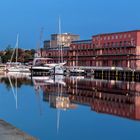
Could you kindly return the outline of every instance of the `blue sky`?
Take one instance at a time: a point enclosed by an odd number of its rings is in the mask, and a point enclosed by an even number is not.
[[[16,34],[19,33],[20,35],[20,48],[32,48],[36,49],[37,44],[39,40],[40,32],[41,28],[44,27],[43,39],[50,39],[50,34],[58,32],[58,17],[61,16],[62,28],[62,32],[68,32],[78,34],[80,34],[81,39],[90,39],[92,35],[100,33],[113,32],[140,29],[140,0],[0,0],[0,45],[1,49],[5,49],[8,44],[14,45],[16,41]]]

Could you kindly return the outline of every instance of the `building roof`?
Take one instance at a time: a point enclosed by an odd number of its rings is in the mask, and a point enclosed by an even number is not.
[[[106,33],[96,34],[91,37],[93,37],[103,35],[109,35],[116,34],[125,33],[136,32],[140,32],[140,30],[132,30],[128,31],[124,31],[116,32]]]
[[[92,43],[92,42],[91,38],[90,40],[82,40],[72,41],[71,44],[75,44],[88,43]]]
[[[55,51],[61,50],[57,47],[53,48],[55,47],[50,48],[52,47],[48,48],[46,48],[43,50]],[[62,47],[62,50],[65,51],[65,50],[69,50],[69,47]]]
[[[52,36],[57,35],[69,35],[76,36],[80,36],[77,34],[65,33],[60,33],[62,34],[55,33],[57,34],[51,34]]]

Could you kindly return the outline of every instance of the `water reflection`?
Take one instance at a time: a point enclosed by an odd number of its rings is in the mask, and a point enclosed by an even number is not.
[[[140,83],[129,82],[113,81],[100,80],[83,78],[83,77],[64,77],[60,80],[59,78],[59,82],[61,83],[55,82],[56,77],[51,81],[54,81],[50,83],[48,82],[50,79],[46,81],[47,80],[41,79],[43,80],[37,80],[39,79],[34,80],[35,86],[37,87],[39,86],[43,91],[43,100],[49,102],[51,107],[65,110],[68,109],[75,109],[78,104],[83,105],[89,106],[93,112],[94,111],[95,111],[99,113],[103,113],[110,114],[127,118],[136,120],[140,120]]]
[[[18,73],[13,73],[15,72],[11,73],[13,72],[9,73],[4,73],[1,75],[0,76],[0,83],[1,83],[5,84],[7,89],[10,89],[11,87],[10,80],[12,83],[14,88],[15,87],[19,88],[23,85],[28,85],[33,86],[33,84],[30,77],[29,76],[29,75]],[[17,81],[17,86],[16,84]]]
[[[10,72],[12,73],[4,73],[1,75],[0,76],[0,83],[2,83],[6,86],[7,90],[11,91],[15,100],[16,109],[18,109],[18,88],[21,88],[22,85],[31,85],[29,86],[33,85],[31,80],[29,76],[29,75],[18,73],[14,73]]]
[[[40,96],[40,92],[43,91],[43,96],[43,101],[48,102],[51,108],[54,108],[62,110],[73,109],[77,108],[77,105],[85,105],[90,107],[92,111],[95,111],[99,113],[105,113],[136,120],[140,120],[140,83],[136,82],[128,82],[101,80],[94,79],[90,78],[78,77],[66,77],[62,76],[40,77],[31,77],[28,75],[20,75],[16,74],[10,75],[7,74],[2,76],[1,75],[0,82],[5,84],[7,88],[12,90],[15,99],[17,100],[17,91],[16,87],[19,88],[23,85],[27,85],[34,86],[34,89],[38,99],[42,100]],[[17,107],[17,102],[16,105]]]
[[[8,102],[6,111],[5,108],[1,107],[1,116],[9,122],[17,125],[21,124],[25,127],[19,126],[24,130],[28,130],[30,124],[26,123],[27,119],[26,118],[30,119],[31,126],[32,126],[36,123],[37,130],[33,129],[33,127],[30,128],[29,134],[39,137],[41,139],[46,139],[46,130],[50,133],[54,135],[54,139],[60,136],[58,139],[67,139],[67,134],[66,129],[68,132],[73,129],[73,125],[79,132],[80,136],[81,130],[85,131],[85,136],[87,133],[92,137],[92,132],[89,134],[88,131],[94,129],[95,125],[97,126],[97,134],[100,130],[99,125],[106,123],[106,121],[98,121],[98,119],[94,119],[97,117],[102,118],[106,120],[103,114],[107,114],[107,118],[114,118],[114,123],[116,119],[112,116],[119,116],[125,118],[136,120],[140,121],[140,83],[136,82],[127,82],[108,80],[98,80],[93,78],[81,77],[82,76],[76,77],[53,76],[47,77],[30,77],[30,75],[10,74],[0,75],[0,81],[2,84],[1,90],[6,87],[10,93],[5,96],[5,94],[1,94],[1,105],[5,105],[6,100]],[[77,120],[79,126],[74,126],[72,116]],[[123,119],[124,122],[133,122],[135,128],[135,124],[139,124],[135,121]],[[61,136],[62,130],[65,131],[65,136],[63,137]],[[16,119],[10,120],[13,117],[8,117],[9,115],[13,116],[14,115]],[[86,127],[87,131],[83,129],[85,129],[84,119],[87,124]],[[97,124],[92,124],[96,120],[97,120]],[[122,123],[121,118],[117,119]],[[20,123],[16,120],[21,119]],[[70,127],[66,126],[69,122]],[[55,125],[53,130],[52,128],[53,124]],[[113,124],[110,128],[114,128]],[[59,132],[60,126],[61,128],[61,132]],[[14,99],[17,102],[13,102]],[[110,123],[107,121],[107,125]],[[82,129],[82,123],[84,127]],[[64,125],[65,125],[65,129],[63,129]],[[86,108],[88,107],[91,111]],[[9,112],[12,110],[12,113]],[[52,138],[52,136],[49,137]]]
[[[53,77],[53,76],[51,77],[44,77],[42,78],[38,77],[34,77],[32,78],[36,92],[39,92],[40,89],[43,90],[43,100],[49,102],[50,106],[50,107],[54,108],[58,108],[64,110],[72,108],[75,108],[75,105],[71,103],[68,95],[66,91],[67,86],[65,80],[66,79],[62,76],[57,76]]]

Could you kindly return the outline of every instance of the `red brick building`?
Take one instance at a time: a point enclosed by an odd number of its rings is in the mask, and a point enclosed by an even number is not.
[[[95,55],[96,62],[96,66],[111,66],[126,67],[134,69],[138,68],[140,65],[138,62],[139,62],[139,57],[138,59],[139,53],[139,48],[140,38],[138,41],[138,37],[140,33],[140,31],[129,31],[127,32],[121,32],[117,33],[105,34],[97,35],[92,37],[92,43],[93,47],[96,51],[96,57]]]
[[[92,41],[77,42],[73,42],[70,47],[70,50],[69,55],[71,59],[72,63],[76,64],[76,57],[78,57],[78,65],[81,66],[93,66],[102,67],[106,66],[113,67],[111,66],[119,67],[135,69],[140,69],[140,30],[134,30],[136,31],[121,32],[104,34],[100,34],[92,36]],[[71,63],[68,64],[71,65]]]
[[[60,55],[61,53],[59,49],[57,48],[48,48],[50,49],[45,49],[42,51],[42,55],[43,57],[47,57],[52,58],[52,62],[56,63],[60,61]],[[63,56],[62,56],[64,61],[66,61],[67,63],[69,56],[68,55],[69,51],[69,47],[64,47],[66,48],[63,48],[62,52]]]
[[[96,54],[95,53],[92,47],[92,40],[82,40],[80,41],[74,41],[72,42],[70,47],[69,52],[68,66],[91,66],[95,64],[92,64],[92,56]]]
[[[136,69],[140,69],[140,30],[133,30],[135,31],[120,32],[112,33],[100,34],[92,36],[91,40],[85,40],[75,41],[71,42],[71,43],[70,47],[64,49],[63,52],[63,56],[65,61],[67,61],[67,65],[70,66],[86,66],[107,67],[113,67],[111,66],[118,67]],[[54,48],[50,48],[42,52],[44,56],[53,58],[56,62],[59,58],[59,50]]]

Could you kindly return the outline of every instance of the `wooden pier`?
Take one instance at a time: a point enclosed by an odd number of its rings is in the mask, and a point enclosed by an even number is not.
[[[94,77],[100,79],[117,80],[126,81],[140,81],[140,71],[138,70],[116,70],[118,69],[110,70],[104,70],[98,69],[100,70],[95,70],[94,73]]]

